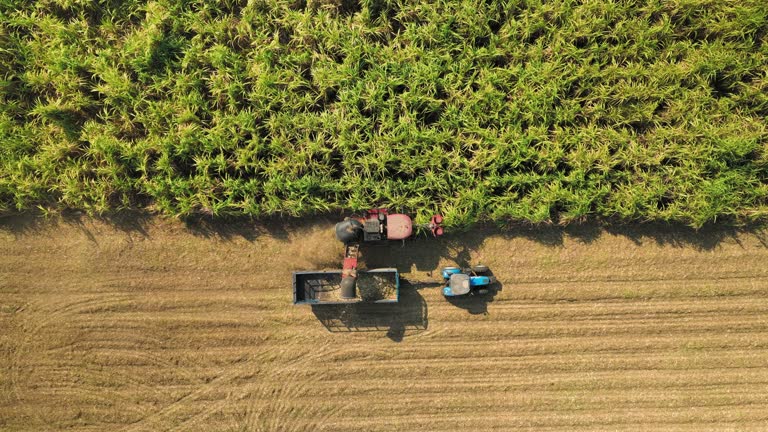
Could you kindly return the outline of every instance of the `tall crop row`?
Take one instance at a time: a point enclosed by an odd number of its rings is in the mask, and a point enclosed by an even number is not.
[[[420,219],[439,209],[454,226],[481,219],[567,222],[593,216],[626,219],[682,221],[697,226],[722,216],[747,221],[768,215],[768,4],[764,0],[546,1],[229,0],[225,1],[0,0],[0,210],[78,208],[99,214],[124,208],[149,208],[171,215],[299,215],[339,208],[359,210],[376,204],[418,213]]]

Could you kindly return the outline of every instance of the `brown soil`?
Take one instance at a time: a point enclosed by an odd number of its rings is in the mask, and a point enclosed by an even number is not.
[[[107,223],[86,219],[47,222],[26,218],[4,218],[0,225],[0,430],[82,430],[147,431],[172,430],[276,431],[553,430],[768,430],[768,249],[762,232],[713,229],[695,232],[680,227],[648,226],[605,229],[594,226],[542,229],[487,230],[365,249],[363,259],[369,267],[398,267],[405,280],[399,304],[313,308],[291,306],[291,271],[340,267],[343,248],[333,240],[332,219],[255,225],[245,223],[209,225],[139,218]],[[437,270],[443,265],[489,264],[503,288],[498,294],[448,302],[441,294]]]

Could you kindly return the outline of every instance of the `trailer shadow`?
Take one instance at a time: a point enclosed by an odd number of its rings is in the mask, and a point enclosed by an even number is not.
[[[395,342],[400,342],[406,336],[420,332],[428,328],[428,310],[427,303],[415,287],[406,282],[401,280],[400,297],[399,302],[391,304],[359,303],[344,305],[311,305],[312,312],[329,332],[338,333],[363,332],[381,332]]]

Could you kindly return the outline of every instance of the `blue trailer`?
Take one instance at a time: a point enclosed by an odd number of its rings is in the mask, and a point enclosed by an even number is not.
[[[399,299],[400,285],[399,272],[394,268],[386,268],[364,271],[358,271],[354,291],[351,295],[342,288],[342,270],[324,271],[305,271],[293,272],[293,301],[295,305],[307,304],[311,305],[330,304],[373,303],[379,304],[386,303],[397,303]]]

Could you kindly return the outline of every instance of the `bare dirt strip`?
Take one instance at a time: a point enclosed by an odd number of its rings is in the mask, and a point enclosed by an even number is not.
[[[103,222],[85,218],[52,221],[15,217],[0,220],[0,430],[187,431],[369,431],[730,430],[768,430],[768,246],[761,230],[709,229],[697,232],[683,228],[652,225],[606,229],[595,226],[478,231],[366,249],[365,261],[372,267],[397,266],[406,280],[400,304],[347,308],[295,307],[291,305],[291,270],[338,268],[343,248],[333,239],[331,218],[299,222],[193,224],[142,218]],[[442,297],[436,271],[440,266],[471,263],[489,264],[503,287],[494,297],[449,302]]]

